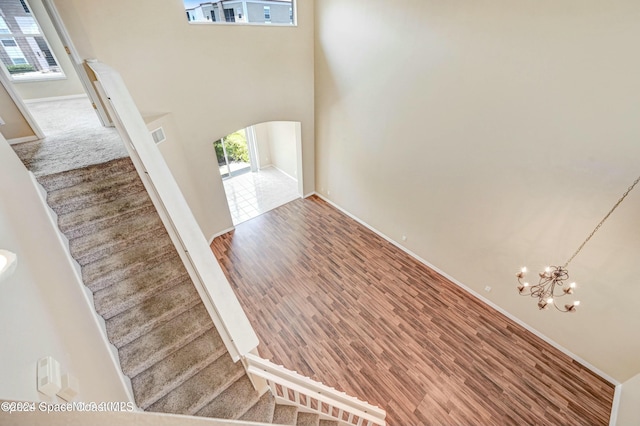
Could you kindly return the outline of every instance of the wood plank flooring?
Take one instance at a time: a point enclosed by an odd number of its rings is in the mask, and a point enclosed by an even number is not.
[[[261,341],[259,352],[263,357],[386,409],[388,425],[608,425],[614,389],[612,385],[473,297],[317,197],[295,201],[240,225],[232,232],[215,239],[211,246],[245,309]]]

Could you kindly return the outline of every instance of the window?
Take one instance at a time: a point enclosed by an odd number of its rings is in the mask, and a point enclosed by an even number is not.
[[[224,9],[225,21],[228,22],[235,22],[235,18],[234,9]]]
[[[295,25],[295,7],[294,0],[182,0],[187,14],[187,19],[190,24],[213,23],[217,24],[224,23],[233,23],[237,25]]]
[[[0,16],[0,34],[9,34],[10,32],[9,28],[6,23],[3,17]]]
[[[25,13],[29,14],[31,13],[29,8],[25,0],[19,0],[22,7]]]
[[[38,26],[34,18],[30,16],[28,17],[18,17],[18,16],[14,18],[20,29],[23,34],[40,34]]]
[[[4,36],[0,40],[0,64],[4,67],[4,71],[8,73],[13,81],[24,81],[46,79],[64,78],[65,76],[58,64],[50,47],[35,18],[31,14],[27,0],[0,0],[0,7],[4,16],[0,18],[0,33]]]

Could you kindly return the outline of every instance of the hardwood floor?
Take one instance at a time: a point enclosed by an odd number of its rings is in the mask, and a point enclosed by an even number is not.
[[[608,425],[614,389],[612,385],[465,292],[455,285],[316,197],[292,202],[238,226],[235,231],[215,239],[211,246],[245,309],[261,341],[259,352],[263,357],[384,408],[389,425]]]

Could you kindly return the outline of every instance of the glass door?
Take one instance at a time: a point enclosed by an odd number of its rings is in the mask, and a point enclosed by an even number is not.
[[[251,171],[251,166],[249,150],[245,128],[224,137],[214,142],[214,146],[221,176],[224,179],[228,178]]]

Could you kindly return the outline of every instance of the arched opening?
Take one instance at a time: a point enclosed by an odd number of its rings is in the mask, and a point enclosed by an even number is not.
[[[301,126],[299,122],[281,121],[274,121],[253,125],[230,134],[214,142],[219,171],[222,178],[231,216],[234,225],[244,222],[302,196]]]

